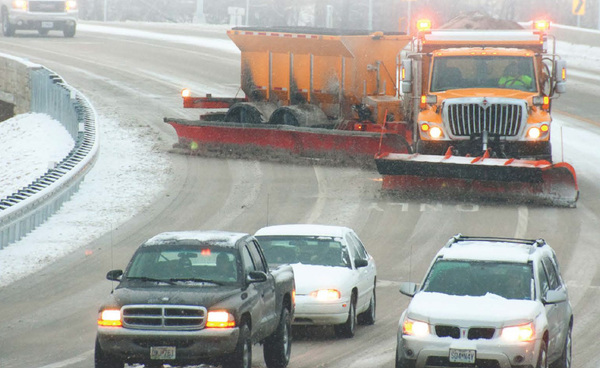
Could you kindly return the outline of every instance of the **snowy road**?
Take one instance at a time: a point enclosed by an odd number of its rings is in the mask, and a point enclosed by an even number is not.
[[[582,195],[577,209],[442,203],[396,202],[378,197],[378,173],[353,169],[304,166],[299,167],[247,161],[204,159],[166,153],[176,138],[172,128],[161,121],[163,116],[194,117],[198,112],[182,110],[178,91],[187,86],[201,93],[232,95],[237,92],[239,61],[235,53],[200,42],[208,36],[226,42],[221,29],[206,30],[176,26],[128,25],[141,31],[132,36],[82,26],[76,38],[20,36],[13,39],[0,38],[4,52],[28,58],[54,70],[89,97],[101,117],[103,141],[97,170],[83,185],[74,206],[64,210],[77,213],[82,232],[95,221],[102,230],[96,238],[87,239],[71,224],[49,222],[37,233],[23,240],[21,245],[46,244],[50,233],[70,243],[82,244],[57,262],[29,276],[0,288],[0,368],[92,367],[96,309],[112,285],[103,278],[107,270],[123,267],[137,244],[159,231],[186,229],[223,229],[252,232],[267,223],[314,222],[346,225],[355,228],[378,263],[378,320],[374,327],[360,327],[354,340],[337,340],[329,329],[304,329],[295,332],[291,367],[392,367],[398,316],[408,300],[397,292],[399,281],[420,279],[435,252],[455,233],[503,236],[544,237],[556,249],[570,292],[575,312],[574,341],[574,367],[599,367],[600,355],[594,343],[600,331],[597,307],[600,297],[597,271],[600,204],[600,172],[594,164],[600,160],[600,106],[593,102],[599,94],[596,80],[581,73],[570,81],[569,92],[555,106],[557,123],[561,125],[565,160],[572,163],[577,171]],[[104,174],[125,185],[114,190],[103,178]],[[140,196],[140,187],[149,182],[161,185]],[[252,366],[265,367],[258,346]],[[555,146],[561,146],[560,135],[554,134]],[[122,207],[133,199],[135,206]],[[98,216],[97,205],[105,211]]]

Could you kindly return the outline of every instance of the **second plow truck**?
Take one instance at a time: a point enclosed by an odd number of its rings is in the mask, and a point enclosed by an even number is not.
[[[553,163],[550,139],[552,98],[565,91],[566,63],[547,51],[548,38],[545,27],[531,29],[491,30],[440,30],[420,29],[415,37],[399,34],[340,31],[320,29],[278,29],[234,28],[227,33],[241,51],[241,85],[245,98],[195,97],[183,90],[184,107],[212,109],[221,109],[200,116],[200,120],[163,119],[175,128],[179,139],[178,146],[199,154],[235,153],[256,159],[285,156],[317,158],[335,162],[375,162],[383,181],[382,190],[421,196],[446,194],[456,197],[506,199],[574,207],[579,196],[574,169],[567,163]]]

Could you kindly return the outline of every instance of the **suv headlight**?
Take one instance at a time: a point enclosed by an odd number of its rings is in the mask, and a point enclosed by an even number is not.
[[[510,341],[532,341],[535,336],[535,327],[533,323],[527,323],[529,324],[522,325],[505,327],[502,329],[501,336],[504,339]]]
[[[404,335],[415,336],[420,337],[428,335],[430,332],[429,324],[425,322],[413,320],[407,317],[403,322],[402,331]]]

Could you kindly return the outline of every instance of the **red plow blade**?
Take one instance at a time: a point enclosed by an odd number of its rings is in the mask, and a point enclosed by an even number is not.
[[[383,190],[406,193],[411,195],[463,197],[481,199],[504,200],[533,203],[549,204],[557,206],[575,207],[579,193],[574,168],[567,163],[552,164],[547,161],[534,161],[480,157],[438,156],[414,154],[384,154],[376,157],[376,163],[379,173],[383,175]]]

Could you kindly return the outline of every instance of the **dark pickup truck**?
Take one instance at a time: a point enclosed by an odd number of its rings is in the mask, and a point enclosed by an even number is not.
[[[121,282],[99,310],[98,329],[95,350],[95,368],[123,368],[125,364],[141,363],[148,367],[160,367],[164,364],[175,365],[221,364],[225,368],[251,368],[252,346],[256,343],[263,343],[265,364],[270,368],[285,368],[290,360],[291,342],[291,322],[294,311],[294,280],[292,268],[287,264],[270,271],[258,242],[252,235],[219,231],[186,231],[162,233],[148,240],[138,248],[125,270],[108,271],[107,279]]]

